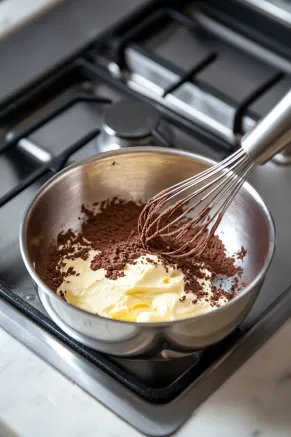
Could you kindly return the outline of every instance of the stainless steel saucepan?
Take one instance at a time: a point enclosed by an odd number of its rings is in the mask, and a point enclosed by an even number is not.
[[[243,262],[244,272],[243,280],[248,284],[232,301],[212,312],[189,319],[163,323],[139,323],[114,320],[91,314],[71,305],[56,295],[41,279],[39,274],[44,255],[52,241],[62,229],[70,227],[77,229],[80,225],[78,219],[82,203],[89,205],[116,196],[126,199],[139,200],[146,200],[161,190],[206,169],[214,163],[210,160],[187,152],[164,148],[146,147],[137,147],[104,153],[70,166],[52,178],[37,194],[26,211],[20,234],[20,245],[24,262],[33,280],[40,299],[48,313],[58,326],[69,335],[81,343],[100,351],[110,354],[124,356],[148,356],[171,351],[186,353],[204,348],[221,340],[233,331],[244,318],[252,306],[262,285],[273,255],[275,246],[275,231],[271,216],[263,200],[249,184],[245,183],[224,218],[219,229],[221,237],[230,255],[244,246],[248,252]]]

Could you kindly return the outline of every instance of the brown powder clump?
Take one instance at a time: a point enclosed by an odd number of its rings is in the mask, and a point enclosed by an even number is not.
[[[83,238],[81,234],[76,234],[70,229],[65,232],[59,233],[56,241],[53,241],[44,262],[40,275],[49,288],[56,291],[62,283],[64,278],[69,275],[76,274],[71,267],[70,267],[65,275],[62,271],[62,267],[64,266],[63,260],[64,258],[71,259],[81,258],[85,260],[88,258],[88,254],[90,247],[90,243]]]
[[[88,241],[90,241],[92,248],[98,250],[102,251],[118,242],[128,240],[132,233],[135,233],[137,225],[137,219],[143,206],[131,201],[123,201],[116,198],[93,205],[97,208],[97,212],[82,205],[82,211],[84,218],[81,229],[80,235]]]
[[[239,260],[243,261],[243,260],[247,253],[247,250],[242,246],[240,250],[236,253],[236,257],[238,261]]]
[[[77,273],[70,269],[65,275],[62,271],[64,258],[75,259],[79,257],[87,260],[91,249],[102,251],[91,261],[91,270],[97,270],[101,268],[106,269],[106,277],[114,280],[124,275],[124,269],[127,264],[135,264],[137,259],[144,255],[146,261],[156,265],[156,262],[147,256],[152,252],[144,248],[137,231],[138,219],[144,205],[129,201],[123,201],[114,197],[113,199],[96,204],[92,208],[82,207],[81,228],[79,232],[74,232],[70,229],[59,234],[57,240],[52,242],[41,277],[51,289],[56,291],[63,281],[65,277]],[[222,289],[212,288],[213,296],[210,301],[211,306],[218,306],[219,299],[224,296],[228,299],[232,298],[238,285],[237,275],[242,274],[242,268],[235,266],[235,259],[226,255],[225,248],[219,237],[214,234],[210,239],[206,248],[198,258],[193,257],[177,259],[158,255],[159,262],[162,262],[166,269],[173,265],[184,273],[185,283],[185,293],[194,293],[193,303],[208,297],[198,280],[205,280],[214,279],[218,273],[230,277],[234,276],[235,280],[232,292],[226,292]],[[189,233],[184,236],[185,242],[189,241],[196,229],[189,229]],[[209,273],[205,273],[200,269],[206,269],[211,272],[209,277]],[[183,295],[181,302],[185,300]]]
[[[203,261],[210,265],[212,269],[216,274],[220,274],[228,276],[228,277],[233,276],[242,272],[241,267],[236,267],[234,257],[230,257],[226,256],[226,250],[224,245],[220,238],[216,235],[213,235],[210,240],[200,257],[202,261]]]
[[[127,264],[135,264],[137,258],[141,256],[145,256],[149,253],[142,246],[140,242],[139,237],[133,232],[129,238],[127,237],[124,241],[120,241],[104,248],[102,252],[95,257],[91,263],[91,269],[95,271],[103,267],[106,271],[106,277],[112,279],[116,279],[121,276],[124,276],[124,269]],[[154,262],[148,257],[146,258],[147,262]]]

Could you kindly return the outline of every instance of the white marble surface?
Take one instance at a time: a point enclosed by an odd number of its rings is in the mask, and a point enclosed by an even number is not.
[[[119,436],[134,437],[142,435],[44,362],[5,332],[0,329],[0,437],[20,436],[25,437],[115,437]],[[179,437],[194,436],[213,437],[291,437],[291,319],[214,394],[197,410],[183,427],[175,434]]]

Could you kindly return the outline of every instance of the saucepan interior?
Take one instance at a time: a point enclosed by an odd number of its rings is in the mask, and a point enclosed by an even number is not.
[[[102,351],[118,355],[138,355],[149,352],[155,353],[165,349],[180,351],[190,351],[199,349],[220,340],[234,329],[250,309],[262,283],[274,251],[275,239],[273,222],[264,202],[257,193],[249,184],[245,184],[228,210],[219,228],[219,233],[229,253],[234,253],[244,246],[248,253],[243,262],[245,287],[233,301],[210,313],[190,319],[175,322],[142,324],[106,319],[86,312],[70,305],[61,299],[44,284],[39,275],[45,255],[51,242],[61,230],[69,228],[78,229],[80,225],[80,208],[82,204],[89,205],[115,196],[136,201],[145,201],[161,190],[208,168],[212,162],[200,156],[177,150],[150,147],[125,149],[102,154],[69,167],[50,180],[35,197],[26,212],[21,231],[20,242],[24,261],[36,285],[41,299],[50,315],[61,328],[76,339],[87,345]]]

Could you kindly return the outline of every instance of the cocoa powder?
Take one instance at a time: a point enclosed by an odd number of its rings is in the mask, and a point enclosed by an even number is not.
[[[65,277],[76,273],[72,269],[65,274],[62,270],[64,258],[74,259],[80,257],[84,260],[88,259],[89,251],[93,249],[101,252],[91,261],[91,270],[97,270],[101,268],[106,269],[106,277],[114,280],[124,275],[124,267],[128,264],[135,264],[137,259],[144,255],[146,262],[155,265],[155,261],[147,256],[152,252],[144,248],[137,229],[138,219],[144,205],[129,201],[123,201],[115,198],[96,204],[91,208],[82,206],[81,228],[78,233],[70,229],[59,234],[56,241],[52,242],[41,277],[51,289],[56,291],[63,281]],[[214,279],[218,273],[230,277],[234,277],[232,292],[225,292],[222,288],[212,287],[213,296],[210,302],[211,306],[219,306],[219,299],[223,296],[230,300],[238,287],[237,275],[241,275],[242,269],[235,265],[235,258],[227,256],[224,245],[218,236],[212,235],[203,253],[198,257],[174,258],[158,255],[158,259],[165,266],[166,270],[171,266],[176,266],[184,273],[185,283],[185,293],[194,293],[193,304],[202,299],[209,299],[197,279],[202,280]],[[192,238],[197,230],[191,228],[181,237],[185,245]],[[202,270],[209,270],[211,277]],[[183,295],[181,302],[185,300]]]
[[[243,260],[247,253],[247,251],[242,245],[241,248],[236,254],[236,258],[239,260]]]

